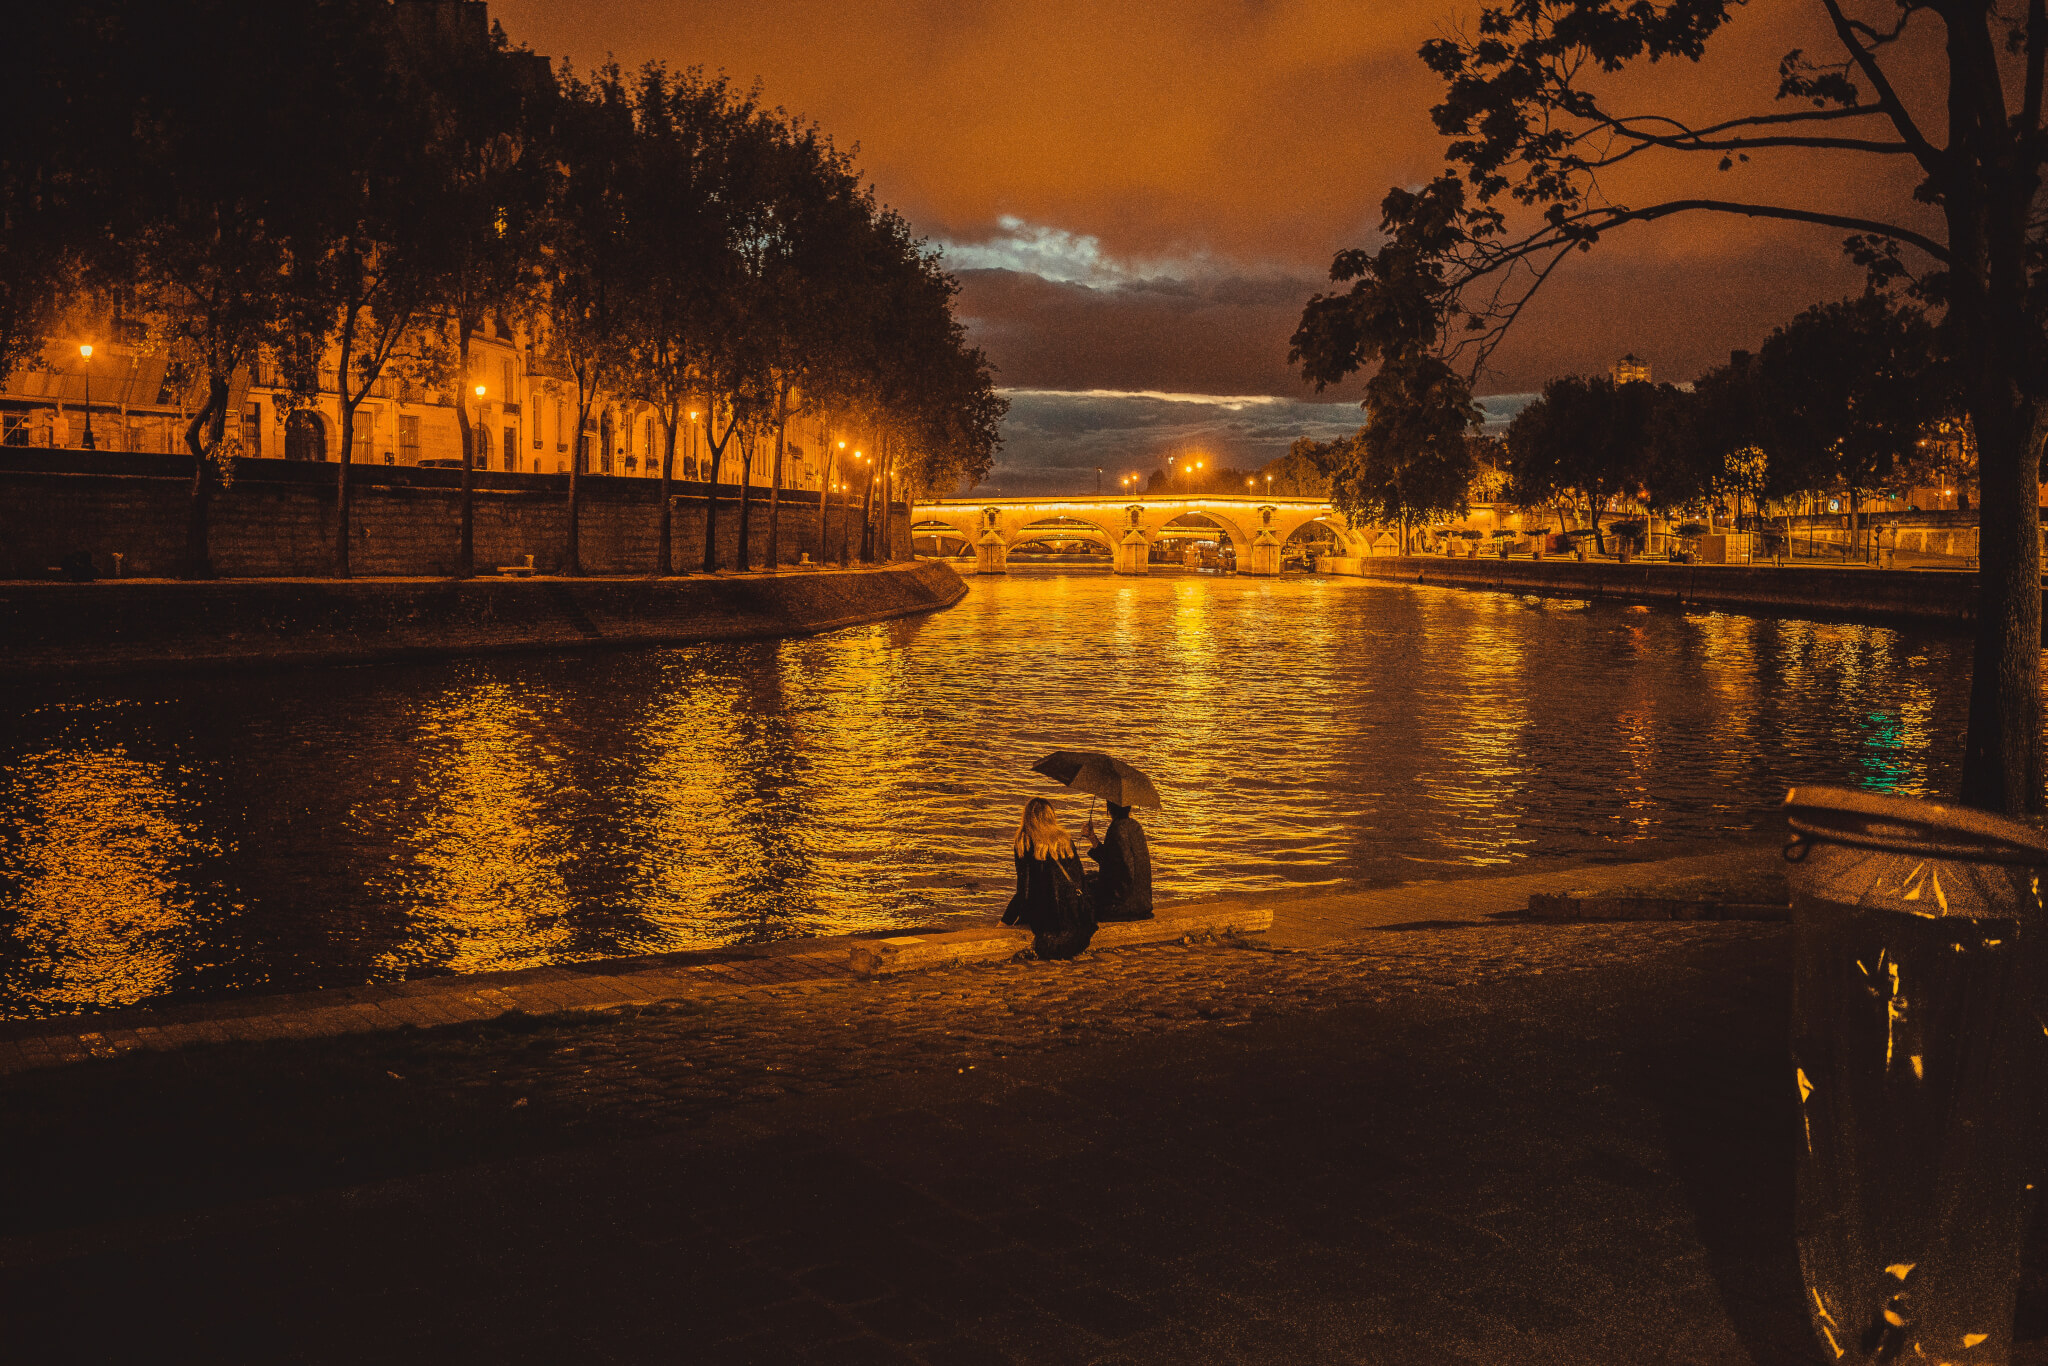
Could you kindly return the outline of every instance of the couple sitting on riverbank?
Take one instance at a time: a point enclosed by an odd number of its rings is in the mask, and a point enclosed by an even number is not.
[[[1110,824],[1098,840],[1091,815],[1083,833],[1090,843],[1089,855],[1100,865],[1099,872],[1086,873],[1073,843],[1063,831],[1050,800],[1037,797],[1028,802],[1013,844],[1018,885],[1002,919],[1005,925],[1023,924],[1034,932],[1034,949],[1041,959],[1069,958],[1085,950],[1100,922],[1150,919],[1152,915],[1152,878],[1146,838],[1128,807],[1109,803]]]

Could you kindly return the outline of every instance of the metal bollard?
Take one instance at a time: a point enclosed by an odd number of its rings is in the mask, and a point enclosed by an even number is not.
[[[1966,808],[1836,788],[1796,788],[1787,796],[1794,932],[1792,1076],[1802,1110],[1802,1145],[1798,1156],[1797,1235],[1811,1321],[1830,1361],[1950,1363],[1954,1366],[2003,1366],[2010,1358],[2023,1239],[2040,1173],[2038,1109],[2048,1032],[2039,995],[2048,925],[2040,899],[2040,870],[2048,865],[2048,838],[2030,825]]]

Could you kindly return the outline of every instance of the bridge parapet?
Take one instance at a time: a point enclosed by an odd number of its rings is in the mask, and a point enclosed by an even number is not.
[[[1220,529],[1243,554],[1242,571],[1257,574],[1278,573],[1281,548],[1294,533],[1313,522],[1331,530],[1345,556],[1372,554],[1370,527],[1357,527],[1325,499],[1219,495],[1179,495],[1160,497],[1122,495],[1097,497],[956,499],[920,503],[913,508],[913,532],[945,529],[977,549],[977,572],[1002,572],[1008,551],[1021,542],[1065,530],[1087,539],[1099,539],[1112,548],[1119,573],[1145,573],[1152,547],[1169,525],[1195,517]]]

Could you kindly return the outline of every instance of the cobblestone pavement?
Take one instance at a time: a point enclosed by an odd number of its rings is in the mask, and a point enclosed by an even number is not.
[[[795,983],[656,1009],[347,1038],[192,1049],[19,1074],[0,1083],[0,1360],[970,1362],[1773,1363],[1812,1361],[1789,1225],[1796,1112],[1783,1073],[1786,932],[1778,924],[1693,924],[1416,927],[1312,952],[1217,943],[968,968],[892,981]]]

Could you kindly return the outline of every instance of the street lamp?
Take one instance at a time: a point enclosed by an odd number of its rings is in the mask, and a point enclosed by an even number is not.
[[[1103,472],[1102,467],[1096,467],[1095,473],[1096,475],[1096,494],[1099,496],[1101,492],[1101,483]]]
[[[95,449],[95,440],[92,428],[92,421],[90,401],[90,368],[89,364],[94,349],[91,344],[82,344],[79,349],[82,358],[85,387],[85,431],[83,441],[83,448],[89,450]]]
[[[484,401],[486,394],[486,385],[479,383],[474,388],[478,409],[476,426],[472,432],[469,455],[470,468],[480,468],[477,458],[484,417]],[[341,460],[345,462],[350,459],[350,453],[345,451],[341,453]],[[581,444],[581,432],[578,432],[578,444]]]

